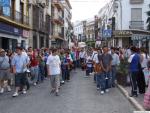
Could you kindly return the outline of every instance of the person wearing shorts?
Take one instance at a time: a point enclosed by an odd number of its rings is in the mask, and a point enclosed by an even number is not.
[[[26,75],[25,73],[27,69],[27,65],[29,64],[29,59],[26,55],[22,54],[22,48],[20,47],[16,47],[16,49],[17,55],[14,56],[12,60],[13,73],[15,74],[15,84],[16,90],[14,94],[13,93],[13,97],[16,97],[20,94],[18,93],[21,88],[23,88],[23,89],[22,93],[25,94],[26,94],[26,90],[25,85],[26,87],[26,82],[27,78],[26,80]]]
[[[47,60],[47,61],[46,65],[47,63],[47,68],[48,76],[50,76],[51,86],[52,88],[51,93],[55,92],[56,96],[60,96],[57,94],[59,93],[60,81],[61,67],[61,62],[59,56],[57,54],[57,50],[55,49],[52,50],[52,55],[49,55],[49,56]]]
[[[7,81],[7,90],[10,91],[11,91],[10,84],[11,79],[10,68],[9,59],[7,55],[6,57],[5,50],[4,49],[0,49],[0,93],[4,93],[4,81]]]

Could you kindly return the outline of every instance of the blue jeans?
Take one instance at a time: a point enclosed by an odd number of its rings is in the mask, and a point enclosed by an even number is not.
[[[101,73],[99,73],[94,76],[96,76],[96,80],[97,88],[100,88],[101,84]]]
[[[70,80],[70,71],[67,67],[66,69],[62,69],[62,80],[65,81],[66,80]]]
[[[33,67],[31,67],[31,74],[33,77],[33,81],[34,83],[38,82],[39,69],[39,67],[37,66]]]
[[[78,60],[80,59],[76,60],[76,65],[79,69],[80,65],[80,60]]]
[[[75,59],[73,62],[74,67],[73,65],[73,69],[76,69],[77,65],[77,61]]]
[[[91,74],[93,69],[92,67],[87,67],[86,70],[86,76],[89,76],[90,72]]]
[[[101,91],[105,91],[105,90],[110,88],[112,83],[111,81],[112,81],[111,73],[109,72],[103,72],[100,77],[100,82],[101,86],[100,84],[101,88]]]
[[[44,80],[45,72],[45,66],[41,65],[40,64],[39,68],[38,81],[40,82]]]

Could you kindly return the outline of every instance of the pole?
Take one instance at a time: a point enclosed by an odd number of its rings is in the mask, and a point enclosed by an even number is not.
[[[122,4],[121,0],[119,0],[121,11],[121,31],[122,29]]]

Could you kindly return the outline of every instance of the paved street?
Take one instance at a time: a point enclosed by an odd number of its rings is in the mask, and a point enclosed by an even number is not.
[[[100,95],[100,94],[96,89],[95,85],[93,82],[92,77],[90,78],[85,78],[83,77],[83,73],[79,69],[78,72],[72,74],[72,78],[71,81],[62,86],[61,90],[61,94],[59,97],[53,96],[55,95],[50,95],[50,87],[49,89],[50,84],[48,80],[41,84],[35,87],[32,87],[28,94],[24,96],[25,95],[20,95],[20,96],[16,98],[12,98],[11,95],[13,93],[9,93],[5,95],[0,95],[0,113],[133,113],[134,109],[132,106],[119,91],[118,89],[111,89],[111,90],[108,94],[104,95]]]

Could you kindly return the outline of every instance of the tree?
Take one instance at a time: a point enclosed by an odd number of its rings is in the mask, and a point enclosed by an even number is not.
[[[150,32],[150,9],[147,13],[148,18],[147,19],[147,25],[148,23],[147,30],[149,30]]]

